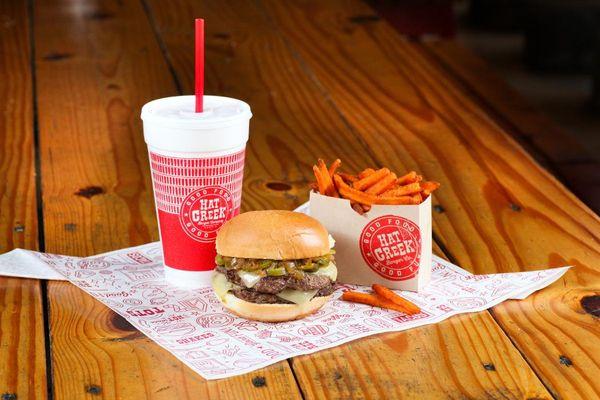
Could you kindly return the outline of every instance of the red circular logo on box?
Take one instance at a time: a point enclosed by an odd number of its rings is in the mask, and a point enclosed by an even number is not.
[[[359,244],[363,258],[372,270],[381,276],[389,280],[399,281],[414,278],[418,271],[421,254],[421,236],[419,227],[413,222],[400,216],[386,215],[375,219],[365,226],[361,234]]]
[[[230,219],[234,214],[233,198],[231,194],[227,189],[217,186],[207,186],[193,191],[185,198],[181,206],[179,217],[181,225],[186,234],[196,241],[205,242],[210,242],[215,240],[217,231],[223,223]]]

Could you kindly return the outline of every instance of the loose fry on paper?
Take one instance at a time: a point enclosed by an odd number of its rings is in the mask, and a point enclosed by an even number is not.
[[[410,315],[419,313],[421,311],[420,308],[413,303],[405,299],[394,292],[388,288],[382,285],[378,284],[373,284],[372,287],[373,291],[379,296],[399,305],[400,307],[404,307],[406,311],[403,312]]]
[[[399,305],[386,299],[376,295],[359,292],[347,291],[342,294],[341,299],[345,301],[360,303],[382,308],[389,309],[401,312],[406,314],[406,309]]]

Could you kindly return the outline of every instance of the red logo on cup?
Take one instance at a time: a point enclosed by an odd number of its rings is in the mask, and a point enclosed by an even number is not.
[[[205,242],[211,242],[216,238],[216,234],[221,225],[232,217],[234,212],[233,198],[230,192],[223,187],[215,186],[207,186],[193,191],[185,198],[181,206],[179,217],[181,225],[186,234],[196,241]]]
[[[359,244],[363,258],[372,270],[381,276],[389,280],[399,281],[413,278],[418,272],[421,253],[421,237],[419,228],[414,222],[398,216],[386,215],[375,219],[365,226],[361,234]]]

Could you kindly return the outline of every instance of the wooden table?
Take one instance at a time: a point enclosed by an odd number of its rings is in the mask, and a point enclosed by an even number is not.
[[[0,278],[0,393],[3,399],[53,399],[320,398],[592,399],[600,397],[600,325],[598,310],[600,286],[600,219],[529,155],[518,142],[549,160],[578,150],[493,76],[486,65],[452,42],[407,41],[359,0],[281,2],[274,0],[238,1],[0,0],[0,252],[19,247],[82,256],[158,240],[146,150],[139,117],[140,107],[150,99],[193,92],[193,16],[207,19],[207,92],[246,99],[253,111],[244,185],[243,209],[293,208],[305,201],[314,159],[341,157],[350,169],[383,164],[398,170],[415,169],[443,184],[434,197],[434,235],[437,252],[474,273],[507,272],[570,264],[575,266],[560,281],[522,301],[508,301],[486,312],[457,316],[436,325],[363,339],[329,350],[288,360],[240,377],[206,382],[103,305],[68,283]],[[264,377],[267,385],[257,385],[256,377]]]

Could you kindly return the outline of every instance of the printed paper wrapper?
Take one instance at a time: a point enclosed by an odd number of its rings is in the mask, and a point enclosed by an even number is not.
[[[62,276],[122,316],[134,326],[206,379],[224,378],[250,372],[284,359],[333,347],[359,338],[384,332],[399,331],[427,324],[436,323],[456,314],[484,310],[510,298],[523,298],[555,281],[565,273],[568,267],[529,272],[491,275],[474,275],[434,256],[431,283],[422,292],[397,292],[422,308],[421,314],[409,316],[402,313],[339,300],[342,291],[347,289],[368,291],[368,287],[345,285],[338,287],[333,295],[333,299],[315,314],[301,320],[284,323],[261,323],[237,317],[224,310],[210,287],[193,290],[185,290],[171,286],[164,281],[163,262],[161,247],[159,242],[85,258],[80,258],[40,253],[17,249],[0,256],[0,275],[51,278]]]
[[[349,200],[320,195],[319,193],[310,192],[310,215],[320,221],[336,241],[335,254],[339,282],[363,285],[378,283],[393,289],[420,291],[429,283],[431,275],[432,243],[431,196],[419,205],[373,205],[368,213],[361,215],[351,208]]]

